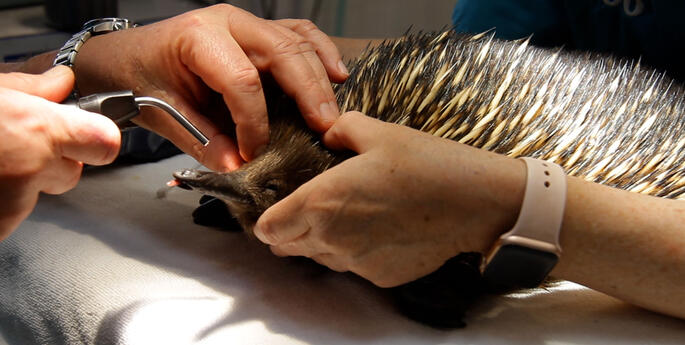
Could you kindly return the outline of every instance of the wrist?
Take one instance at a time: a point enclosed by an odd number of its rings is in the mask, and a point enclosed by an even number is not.
[[[492,212],[488,217],[492,217],[493,221],[482,233],[481,240],[477,251],[486,254],[494,245],[497,241],[499,237],[513,227],[518,217],[523,201],[526,185],[526,165],[522,160],[506,157],[502,157],[503,159],[495,165],[492,170],[494,172],[491,178],[491,191],[490,195],[493,199],[493,207]]]
[[[542,283],[557,263],[561,254],[561,249],[559,241],[566,202],[567,187],[566,176],[563,170],[559,165],[542,160],[525,157],[521,159],[526,163],[526,185],[525,192],[519,213],[516,222],[511,230],[501,235],[486,257],[483,267],[483,277],[490,288],[499,291],[505,291],[512,288],[533,288]]]
[[[117,86],[119,77],[126,72],[119,68],[126,65],[125,63],[120,63],[123,57],[119,55],[118,49],[107,49],[107,44],[103,44],[103,41],[112,43],[112,37],[118,33],[114,32],[105,37],[105,36],[92,37],[88,42],[83,45],[72,67],[75,75],[75,81],[82,95],[87,95],[99,92],[104,92],[122,89],[132,89]],[[118,68],[113,68],[115,61]]]
[[[129,20],[120,18],[101,18],[90,20],[84,24],[82,30],[74,34],[57,53],[53,63],[55,65],[64,65],[73,69],[77,58],[83,47],[91,38],[117,31],[125,30],[135,26]],[[80,96],[78,78],[74,87],[73,96],[77,98]],[[114,59],[110,56],[107,56],[108,62]]]

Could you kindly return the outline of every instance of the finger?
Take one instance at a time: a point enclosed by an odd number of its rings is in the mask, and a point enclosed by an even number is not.
[[[40,175],[37,182],[40,186],[40,190],[48,194],[61,194],[74,188],[79,180],[82,172],[83,164],[73,160],[65,158],[61,158],[56,161],[49,169],[45,170],[43,174]]]
[[[327,130],[339,115],[332,88],[329,82],[324,88],[302,50],[311,50],[311,45],[301,40],[295,40],[269,25],[260,19],[256,19],[250,14],[241,12],[231,17],[229,24],[230,30],[240,45],[247,53],[254,65],[261,70],[269,70],[287,95],[295,99],[308,125],[313,129],[320,132]],[[245,25],[249,20],[260,27],[259,36],[255,36],[254,25]]]
[[[75,107],[53,103],[42,98],[30,95],[14,90],[2,89],[3,97],[11,98],[12,112],[21,114],[23,134],[32,136],[32,140],[47,143],[52,153],[57,157],[63,157],[94,165],[100,165],[109,163],[115,159],[118,153],[120,145],[120,132],[117,126],[109,119],[101,115],[84,111]]]
[[[84,111],[73,107],[46,102],[43,105],[43,114],[47,114],[46,121],[52,124],[49,135],[57,150],[63,157],[93,165],[104,165],[112,162],[118,154],[121,142],[121,135],[117,126],[109,119],[101,115]]]
[[[0,77],[0,87],[8,88],[50,100],[54,102],[60,102],[66,98],[74,87],[74,75],[71,69],[65,66],[56,66],[42,74],[29,74],[16,72],[4,74]]]
[[[310,225],[303,214],[307,191],[305,185],[270,207],[260,216],[254,228],[254,234],[258,239],[266,244],[273,245],[278,245],[287,243],[308,233],[311,229]]]
[[[333,99],[335,99],[335,96],[332,92],[330,81],[326,69],[317,53],[315,46],[309,41],[305,39],[300,35],[284,26],[269,22],[270,24],[285,36],[290,38],[293,42],[298,42],[299,46],[300,52],[305,58],[313,72],[315,77],[319,82],[322,89],[326,92],[330,91]],[[333,102],[329,105],[334,108],[337,113],[339,113],[337,102]]]
[[[294,19],[280,19],[275,22],[288,28],[301,35],[315,47],[316,52],[329,76],[335,82],[343,82],[349,76],[349,72],[346,67],[336,46],[331,39],[314,24],[310,20]]]
[[[342,115],[338,121],[324,134],[323,138],[325,145],[332,149],[339,150],[348,149],[356,152],[360,154],[383,142],[386,137],[383,133],[385,132],[385,128],[388,124],[376,119],[366,116],[359,112],[347,112]]]
[[[212,136],[208,145],[204,147],[193,137],[192,140],[194,140],[193,147],[197,148],[204,149],[203,153],[200,160],[206,167],[215,171],[225,172],[237,170],[243,163],[241,156],[233,140],[228,135],[217,133],[216,135]]]
[[[248,161],[254,158],[256,151],[268,143],[268,121],[264,96],[258,71],[245,54],[240,45],[223,31],[189,29],[180,46],[182,62],[194,73],[200,77],[209,87],[223,95],[224,100],[230,111],[236,126],[236,133],[240,155]]]

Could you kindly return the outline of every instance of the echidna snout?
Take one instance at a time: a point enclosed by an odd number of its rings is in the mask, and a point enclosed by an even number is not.
[[[260,215],[268,208],[291,193],[302,184],[319,174],[339,159],[321,146],[316,137],[304,124],[296,124],[289,120],[273,122],[271,126],[271,142],[260,156],[233,172],[223,173],[188,169],[173,173],[180,187],[192,190],[221,199],[226,203],[232,216],[237,219],[244,230],[250,233]],[[293,116],[301,116],[297,113]]]
[[[178,187],[196,191],[200,193],[218,198],[225,202],[230,211],[244,228],[254,224],[259,215],[256,211],[259,207],[254,197],[249,192],[247,181],[243,179],[243,175],[241,171],[229,173],[222,173],[196,170],[194,169],[187,169],[173,173],[173,175],[178,183]]]

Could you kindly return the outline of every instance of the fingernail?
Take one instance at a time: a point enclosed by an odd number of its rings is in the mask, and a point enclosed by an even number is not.
[[[341,59],[338,63],[338,67],[340,71],[341,72],[346,75],[349,75],[349,72],[346,66],[342,60]]]
[[[330,102],[326,102],[321,104],[320,107],[321,118],[326,122],[330,123],[335,122],[339,114],[335,109]]]

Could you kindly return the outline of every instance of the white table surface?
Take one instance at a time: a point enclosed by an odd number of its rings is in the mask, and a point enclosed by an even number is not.
[[[685,344],[685,322],[639,309],[567,281],[552,289],[487,299],[473,308],[467,318],[468,328],[450,331],[435,330],[409,320],[398,314],[384,291],[351,274],[334,273],[300,261],[277,258],[261,245],[239,233],[222,232],[192,224],[191,214],[200,195],[174,188],[165,199],[157,199],[157,193],[175,170],[195,166],[195,162],[187,156],[177,156],[157,163],[88,171],[76,189],[60,196],[42,196],[33,214],[6,240],[0,243],[0,330],[7,344],[43,343],[132,344]]]

